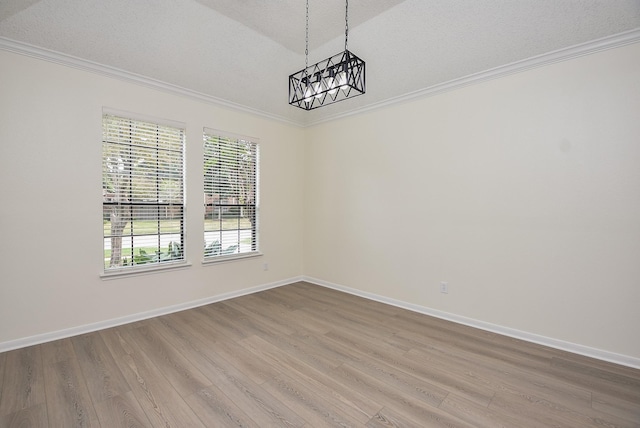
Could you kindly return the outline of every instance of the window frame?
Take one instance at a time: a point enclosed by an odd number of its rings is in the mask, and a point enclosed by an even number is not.
[[[211,264],[253,257],[261,256],[260,247],[260,163],[260,142],[258,138],[241,135],[204,127],[203,132],[203,194],[204,198],[203,229],[204,246],[202,254],[202,264]],[[207,163],[213,159],[208,157],[207,142],[209,138],[221,140],[226,140],[226,143],[235,144],[242,142],[253,147],[254,155],[252,166],[253,203],[220,203],[221,192],[217,193],[218,203],[214,202],[214,194],[210,193],[210,199],[207,198],[207,191],[214,192],[208,187],[213,185],[211,178],[207,176]],[[240,227],[241,218],[238,221],[239,227],[226,229],[221,225],[217,230],[207,230],[207,216],[209,212],[213,217],[215,208],[219,208],[218,219],[222,223],[222,208],[249,209],[251,213],[247,216],[251,225],[250,229]],[[237,241],[238,247],[236,252],[225,254],[225,244],[221,233],[225,230],[236,232],[238,236]],[[214,234],[219,232],[219,251],[216,255],[207,254],[215,240],[207,240],[207,234]],[[242,231],[250,230],[250,250],[242,250],[242,241],[248,238],[240,236]],[[251,190],[248,197],[250,200]]]
[[[105,278],[157,272],[189,266],[186,260],[186,144],[186,124],[123,112],[104,109],[102,116],[102,157],[103,224],[102,249],[103,258],[101,277]],[[125,252],[120,253],[120,264],[115,264],[106,257],[107,251],[112,249],[114,238],[131,242],[127,248],[124,242],[120,242],[120,251],[130,248],[125,256],[131,258],[124,264]],[[111,213],[116,206],[125,214],[125,223],[120,234],[114,233]],[[137,155],[143,162],[149,155],[156,163],[147,162],[143,169],[133,163]],[[130,188],[122,190],[121,185],[112,182],[122,179],[117,176],[129,173],[128,181],[123,183]],[[148,232],[136,231],[137,223],[144,220],[150,223]],[[109,183],[120,190],[113,191],[118,195],[115,201],[108,198]],[[114,130],[122,131],[127,123],[131,131],[127,138],[126,133],[113,134]],[[151,247],[157,251],[144,256],[139,250]],[[142,185],[134,190],[133,179],[142,180]],[[163,179],[168,187],[177,185],[177,189],[161,189]],[[119,170],[127,170],[124,174],[113,173],[115,164]],[[145,191],[156,194],[151,197],[136,199],[143,195],[148,196]],[[108,233],[105,222],[108,214],[110,218]],[[163,248],[163,241],[168,238],[172,241]],[[139,143],[150,136],[152,141]],[[155,128],[156,133],[147,133]],[[139,254],[135,262],[137,249]],[[177,230],[174,224],[177,219]]]

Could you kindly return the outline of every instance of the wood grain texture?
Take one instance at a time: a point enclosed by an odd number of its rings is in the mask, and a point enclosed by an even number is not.
[[[5,357],[4,370],[0,407],[0,416],[11,414],[45,402],[44,377],[42,363],[41,352],[39,346],[35,346],[7,352]]]
[[[640,427],[640,370],[595,360],[419,314],[302,282],[110,329],[0,354],[0,427],[295,427],[557,427]]]
[[[8,353],[6,352],[4,353],[0,353],[0,406],[2,402],[2,391],[3,381],[5,370],[5,366],[6,358]]]
[[[261,426],[255,422],[219,388],[215,386],[211,386],[202,390],[185,398],[187,402],[200,418],[208,423],[214,422],[217,427],[248,427],[258,428]]]
[[[94,403],[98,403],[129,392],[130,388],[116,364],[101,336],[96,334],[88,334],[74,337],[71,341],[79,363],[85,378],[89,392]]]
[[[41,403],[7,415],[0,416],[0,427],[9,427],[32,428],[45,427],[49,426],[47,415],[46,403]]]
[[[186,426],[201,427],[205,426],[186,403],[182,397],[165,377],[154,361],[153,355],[149,356],[137,346],[134,339],[128,336],[126,327],[122,328],[104,330],[99,333],[103,338],[125,378],[128,382],[135,398],[153,426],[170,427],[177,427]]]
[[[128,392],[123,394],[110,397],[100,402],[95,405],[97,414],[102,427],[125,428],[135,428],[152,426],[132,391]]]
[[[99,427],[97,416],[82,374],[78,360],[74,358],[44,365],[47,410],[49,426],[64,427]]]

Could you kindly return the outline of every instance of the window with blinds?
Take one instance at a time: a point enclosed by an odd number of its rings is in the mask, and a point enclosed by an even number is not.
[[[126,270],[144,266],[148,267],[184,261],[184,158],[185,134],[184,129],[105,114],[103,118],[103,165],[102,170],[104,268],[106,272],[122,269]]]
[[[258,252],[258,142],[241,137],[236,137],[205,129],[204,134],[204,246],[204,260],[212,260],[250,254]]]

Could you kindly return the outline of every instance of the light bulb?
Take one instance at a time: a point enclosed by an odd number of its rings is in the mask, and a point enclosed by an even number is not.
[[[310,102],[314,95],[314,88],[313,84],[307,84],[304,93],[304,101],[309,102]]]
[[[345,71],[338,73],[338,86],[342,87],[347,85],[347,77]]]
[[[329,92],[328,90],[328,92],[330,95],[334,95],[337,91],[335,83],[335,78],[333,77],[331,77],[327,79]]]

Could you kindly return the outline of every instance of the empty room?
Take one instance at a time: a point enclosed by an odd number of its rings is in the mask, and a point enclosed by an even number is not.
[[[0,427],[7,427],[640,427],[640,0],[2,0],[0,10]]]

